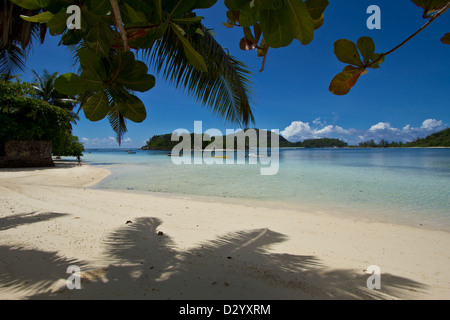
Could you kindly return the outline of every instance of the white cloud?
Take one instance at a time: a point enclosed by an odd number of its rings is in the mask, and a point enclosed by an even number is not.
[[[290,126],[286,127],[283,131],[280,132],[281,135],[290,141],[299,141],[307,139],[312,139],[328,137],[338,135],[350,135],[352,130],[347,130],[339,126],[330,125],[323,127],[323,123],[316,120],[312,122],[316,125],[312,128],[309,123],[307,123],[300,121],[296,121],[292,122]]]
[[[421,127],[422,129],[427,130],[435,130],[437,127],[438,131],[440,128],[443,128],[443,122],[442,120],[438,121],[434,119],[428,119],[424,121]]]
[[[294,121],[280,133],[285,138],[292,142],[301,141],[307,139],[326,138],[337,138],[345,140],[350,144],[355,144],[372,139],[379,141],[383,139],[390,141],[401,141],[405,142],[424,137],[432,133],[445,129],[446,126],[442,120],[430,119],[425,119],[420,127],[414,127],[408,124],[401,128],[394,127],[388,122],[380,122],[373,125],[367,130],[357,130],[353,128],[346,129],[335,125],[325,125],[318,118],[313,121],[313,126],[306,122],[298,121]]]

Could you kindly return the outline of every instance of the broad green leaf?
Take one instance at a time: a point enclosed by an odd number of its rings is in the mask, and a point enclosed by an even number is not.
[[[239,22],[240,26],[244,27],[249,27],[254,25],[258,23],[259,19],[259,12],[261,11],[253,10],[242,10],[239,16]]]
[[[162,22],[156,31],[155,36],[156,39],[161,39],[163,37],[166,32],[169,25],[169,20],[165,20],[167,21]]]
[[[182,14],[191,10],[195,4],[197,0],[163,0],[162,2],[170,17],[174,18],[181,15]]]
[[[129,45],[132,46],[142,49],[152,48],[153,45],[157,39],[156,36],[156,31],[157,30],[153,29],[151,30],[147,30],[146,35],[141,37],[142,36],[133,39],[129,39]]]
[[[244,27],[243,29],[244,33],[246,39],[253,43],[257,43],[257,42],[251,31],[252,30],[248,27]]]
[[[96,14],[105,14],[112,9],[111,8],[110,0],[97,0],[95,1],[91,1],[87,2],[87,4],[89,8],[89,10]]]
[[[90,96],[83,106],[84,113],[87,119],[93,121],[98,121],[104,118],[107,114],[109,110],[109,104],[107,95],[104,89]]]
[[[218,1],[216,0],[197,0],[193,8],[191,8],[191,10],[196,9],[206,9],[211,7]]]
[[[314,36],[314,25],[313,20],[304,2],[296,0],[285,0],[285,7],[280,10],[282,16],[281,23],[287,23],[290,29],[293,36],[300,41],[303,45],[307,45],[313,40]]]
[[[55,15],[48,11],[32,16],[28,16],[22,15],[20,17],[25,20],[31,22],[42,23],[46,23],[53,18],[53,16]]]
[[[86,83],[77,74],[71,73],[61,74],[55,81],[54,84],[56,90],[61,93],[66,95],[73,96],[80,94],[86,91]]]
[[[91,14],[87,14],[82,17],[88,17],[89,28],[89,32],[85,39],[89,44],[91,48],[95,51],[97,55],[101,55],[105,57],[109,56],[111,46],[116,43],[116,32],[112,30],[110,24],[102,18],[98,20],[98,16],[94,21],[91,20],[92,18]]]
[[[10,1],[19,6],[26,9],[33,9],[31,10],[39,9],[47,7],[50,2],[50,0],[10,0]]]
[[[83,33],[81,30],[73,29],[71,30],[66,30],[66,32],[61,38],[61,42],[63,45],[70,46],[78,44],[82,39],[83,37]]]
[[[333,79],[330,84],[329,91],[336,95],[345,95],[349,93],[356,83],[361,75],[365,70],[364,68],[355,68],[351,73],[349,68],[346,72],[342,72],[336,75]],[[355,67],[350,66],[353,68]]]
[[[426,11],[426,12],[440,9],[448,3],[448,0],[411,0],[413,3],[422,8]]]
[[[378,61],[370,66],[371,68],[376,69],[381,67],[379,65],[385,61],[385,56],[381,56],[380,54],[375,53],[373,56],[372,62],[373,61]]]
[[[126,118],[134,122],[140,123],[145,120],[147,115],[146,111],[145,106],[141,100],[136,96],[131,94],[127,94],[126,96],[119,100],[115,101],[118,107],[121,114]]]
[[[67,20],[69,16],[65,11],[61,11],[54,15],[52,19],[47,22],[47,26],[49,30],[49,33],[54,36],[62,34],[66,29],[67,27]]]
[[[228,21],[229,22],[233,23],[237,23],[239,21],[240,11],[227,11],[226,14]]]
[[[122,8],[121,13],[121,14],[123,21],[125,24],[129,22],[136,23],[146,23],[147,21],[145,13],[137,11],[132,7],[126,3],[123,3],[124,11]]]
[[[248,2],[250,1],[244,0],[225,0],[224,2],[226,7],[230,10],[239,10],[248,8]]]
[[[102,79],[106,77],[105,71],[103,67],[100,63],[99,58],[95,52],[95,51],[86,48],[82,48],[76,51],[79,59],[80,65],[83,69],[84,71],[89,70],[93,71],[94,72],[99,75],[99,79]]]
[[[154,87],[155,83],[155,77],[152,75],[148,74],[144,74],[139,77],[131,79],[132,78],[123,78],[118,80],[119,84],[123,85],[129,89],[134,91],[145,92],[149,90]]]
[[[260,24],[263,36],[268,46],[274,48],[285,47],[289,45],[294,40],[294,36],[292,35],[291,30],[288,24],[281,19],[279,10],[264,10],[260,15]]]
[[[305,2],[309,12],[313,20],[320,20],[325,10],[329,4],[329,0],[306,0]]]
[[[225,0],[226,7],[230,10],[259,10],[259,11],[268,9],[275,10],[282,8],[284,5],[284,0],[251,0],[253,1],[245,0]]]
[[[253,27],[253,28],[255,43],[258,43],[260,39],[262,33],[261,28],[259,24],[255,24]]]
[[[368,37],[360,37],[357,42],[357,46],[359,50],[363,59],[364,64],[366,64],[372,59],[375,52],[375,44],[372,38]]]
[[[174,21],[181,23],[200,23],[203,18],[204,20],[204,17],[198,16],[194,17],[184,18],[176,18],[171,20]]]
[[[103,88],[104,86],[104,79],[98,74],[97,74],[95,70],[89,69],[87,70],[83,70],[83,71],[80,76],[80,78],[84,81],[87,90],[94,91],[94,92],[99,90]]]
[[[190,43],[178,30],[174,25],[172,22],[171,25],[172,29],[177,36],[181,42],[183,46],[184,52],[187,58],[192,65],[200,71],[203,72],[207,72],[207,67],[203,57],[194,49]]]
[[[117,72],[116,83],[122,86],[124,86],[130,90],[144,92],[149,90],[155,86],[155,80],[154,76],[147,74],[148,70],[146,64],[141,61],[135,60],[134,54],[129,51],[121,54],[119,63],[119,56],[115,60],[113,64],[113,68],[114,72]],[[118,87],[115,87],[115,91],[119,90]]]
[[[450,33],[446,33],[441,39],[441,42],[445,44],[450,45]]]
[[[314,20],[314,30],[316,30],[320,28],[324,23],[324,15],[322,15],[320,19]]]
[[[273,9],[274,10],[282,8],[285,5],[284,0],[255,0],[250,2],[249,2],[248,6],[251,8],[253,7],[257,10]]]
[[[363,65],[363,61],[362,63],[360,55],[357,48],[357,47],[352,41],[344,39],[343,39],[336,41],[334,45],[334,52],[339,61],[353,65],[362,67]]]

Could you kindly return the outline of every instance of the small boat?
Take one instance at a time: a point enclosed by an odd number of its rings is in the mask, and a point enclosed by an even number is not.
[[[214,158],[224,158],[224,159],[229,157],[227,156],[211,156]]]
[[[136,152],[131,150],[128,150],[127,153],[130,154],[136,154]]]

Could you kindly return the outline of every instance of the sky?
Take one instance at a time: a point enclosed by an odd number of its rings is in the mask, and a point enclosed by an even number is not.
[[[340,138],[353,145],[366,140],[410,141],[444,129],[450,124],[450,101],[448,95],[450,91],[450,46],[442,44],[440,39],[450,28],[450,11],[443,15],[404,46],[387,57],[380,69],[372,70],[362,77],[347,96],[334,96],[328,89],[331,80],[346,65],[338,61],[333,51],[335,41],[342,39],[357,41],[359,37],[368,36],[374,39],[377,52],[386,52],[399,44],[423,25],[427,21],[422,18],[422,11],[409,0],[331,0],[325,14],[325,24],[316,31],[313,42],[305,47],[296,40],[288,47],[269,50],[264,71],[259,73],[262,61],[254,51],[240,51],[239,40],[243,37],[242,28],[229,29],[221,24],[226,21],[226,8],[221,0],[211,8],[197,11],[197,15],[204,17],[204,26],[214,29],[216,40],[233,55],[249,66],[255,93],[255,102],[252,107],[255,118],[254,128],[271,130],[276,129],[289,141],[299,141],[312,138]],[[209,129],[217,129],[225,134],[226,129],[239,129],[238,125],[218,118],[181,89],[176,89],[149,69],[149,73],[156,76],[156,86],[148,92],[136,94],[146,104],[147,118],[143,123],[127,122],[128,131],[122,141],[122,148],[139,148],[154,135],[170,133],[180,128],[194,133],[194,121],[202,121],[203,132]],[[21,79],[28,82],[33,80],[31,68],[40,73],[45,69],[51,72],[76,72],[79,67],[73,66],[69,50],[63,46],[58,46],[59,38],[48,35],[43,45],[34,44]],[[119,147],[114,133],[106,119],[96,122],[87,121],[82,111],[74,132],[87,148],[110,148]],[[371,15],[366,12],[369,5],[378,5],[381,10],[381,29],[369,30],[367,22]]]

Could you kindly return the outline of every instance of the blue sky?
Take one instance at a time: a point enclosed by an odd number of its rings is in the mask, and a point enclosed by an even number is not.
[[[312,43],[305,47],[295,40],[289,47],[269,50],[264,72],[259,72],[262,60],[252,51],[240,51],[238,44],[243,32],[238,28],[228,29],[221,24],[226,20],[224,2],[220,0],[211,9],[198,11],[198,15],[205,17],[204,24],[215,31],[217,40],[235,56],[249,65],[256,94],[254,109],[255,127],[262,129],[277,129],[289,140],[296,141],[308,138],[331,137],[340,138],[352,143],[370,139],[407,140],[425,136],[448,127],[450,120],[450,101],[448,95],[450,87],[450,46],[441,43],[440,38],[450,30],[450,11],[443,15],[410,42],[386,58],[380,69],[374,70],[363,76],[347,96],[335,96],[328,91],[330,80],[346,66],[337,60],[333,52],[333,43],[339,39],[348,39],[356,42],[360,36],[371,36],[377,45],[376,52],[386,52],[404,40],[426,22],[422,17],[422,10],[408,0],[347,0],[331,1],[325,13],[325,24],[316,33]],[[153,135],[167,133],[182,128],[193,131],[194,121],[203,121],[203,131],[214,127],[225,133],[226,128],[237,129],[237,124],[230,124],[219,118],[214,117],[210,111],[196,103],[194,99],[157,77],[156,86],[147,93],[137,94],[146,105],[148,116],[144,123],[136,124],[128,121],[128,131],[122,143],[123,148],[140,147]],[[21,78],[25,81],[32,81],[31,68],[41,73],[44,68],[51,72],[76,72],[77,67],[73,67],[67,48],[58,45],[59,38],[48,36],[43,46],[35,45],[27,61],[27,69]],[[87,148],[108,147],[118,147],[115,136],[106,119],[98,122],[87,121],[81,113],[81,119],[74,128],[74,132]],[[369,16],[366,11],[370,5],[378,5],[381,9],[381,30],[369,30],[365,24]]]

